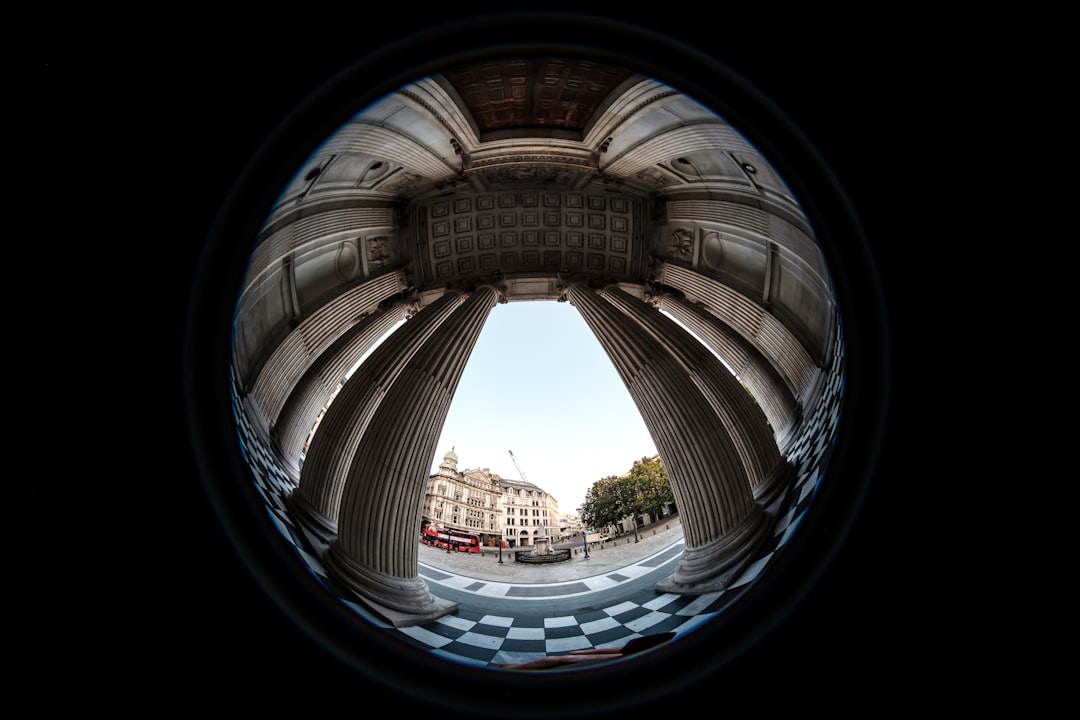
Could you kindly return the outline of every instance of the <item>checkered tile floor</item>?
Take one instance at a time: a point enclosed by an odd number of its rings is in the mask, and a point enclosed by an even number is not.
[[[680,541],[651,557],[615,573],[568,582],[543,585],[495,583],[461,576],[421,564],[419,572],[435,593],[459,603],[456,613],[416,627],[394,628],[356,602],[331,579],[318,558],[305,551],[301,532],[289,517],[282,499],[295,488],[292,479],[281,469],[248,422],[238,396],[234,396],[234,410],[241,443],[257,487],[282,534],[291,541],[315,577],[361,617],[382,630],[399,633],[402,640],[450,660],[471,665],[492,666],[522,662],[579,649],[620,645],[632,638],[664,632],[685,633],[714,617],[738,598],[788,540],[809,505],[832,450],[842,390],[842,347],[836,347],[838,359],[821,403],[799,440],[793,445],[787,457],[797,468],[796,480],[779,506],[775,533],[740,579],[725,591],[698,596],[683,596],[656,592],[651,572],[661,579],[672,572],[683,547]]]

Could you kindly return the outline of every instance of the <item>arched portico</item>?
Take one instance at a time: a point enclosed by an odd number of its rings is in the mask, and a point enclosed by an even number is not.
[[[286,504],[323,552],[323,563],[361,599],[394,613],[396,622],[409,625],[451,611],[417,577],[415,528],[436,440],[474,340],[494,302],[569,300],[594,330],[639,408],[669,471],[688,543],[677,573],[658,587],[668,592],[695,594],[722,588],[772,525],[767,503],[783,493],[788,477],[784,452],[813,403],[839,327],[824,259],[795,197],[753,145],[728,123],[677,90],[648,77],[567,57],[458,68],[411,83],[358,114],[318,148],[284,191],[263,228],[234,317],[233,367],[246,409],[296,485]],[[490,97],[474,94],[465,79],[481,69],[528,83],[555,73],[568,88],[589,77],[596,96],[573,104],[580,116],[545,131],[542,117],[497,122]],[[404,321],[337,392],[342,371],[402,317]],[[297,449],[318,422],[302,467]],[[526,532],[518,544],[534,544]]]

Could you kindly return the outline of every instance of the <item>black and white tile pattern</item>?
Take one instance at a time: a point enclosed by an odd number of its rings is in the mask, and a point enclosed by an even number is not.
[[[454,661],[476,666],[500,666],[580,649],[620,645],[632,638],[664,632],[687,633],[724,611],[767,566],[772,556],[786,545],[810,504],[832,451],[843,389],[843,348],[838,339],[834,363],[822,400],[787,456],[796,467],[796,480],[779,505],[774,535],[734,585],[725,591],[698,596],[683,596],[656,592],[652,582],[633,582],[660,572],[657,580],[673,571],[683,546],[681,540],[653,556],[615,573],[548,585],[497,583],[462,576],[422,564],[418,572],[439,596],[451,595],[460,608],[454,614],[414,627],[394,628],[336,586],[318,558],[307,551],[300,529],[292,523],[282,499],[296,487],[249,423],[234,384],[234,408],[239,442],[251,469],[254,483],[283,536],[289,539],[314,576],[360,617],[380,629],[397,634],[402,641]]]

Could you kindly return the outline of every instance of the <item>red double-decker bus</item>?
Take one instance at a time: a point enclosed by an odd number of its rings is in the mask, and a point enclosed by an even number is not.
[[[474,553],[480,553],[481,541],[479,534],[466,532],[453,529],[437,528],[433,525],[427,525],[422,532],[422,541],[431,546],[445,550],[449,542],[451,551]]]

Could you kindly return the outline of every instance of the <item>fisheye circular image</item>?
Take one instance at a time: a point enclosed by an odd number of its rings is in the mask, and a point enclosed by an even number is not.
[[[548,716],[554,707],[544,688],[589,687],[592,699],[560,714],[628,706],[718,671],[788,610],[821,569],[865,489],[874,443],[851,445],[852,424],[864,435],[878,420],[881,343],[863,331],[881,303],[866,288],[859,231],[810,147],[740,78],[660,37],[649,46],[668,63],[647,63],[644,54],[593,48],[565,26],[536,22],[521,40],[453,53],[391,48],[364,59],[319,90],[253,163],[208,245],[209,264],[226,276],[226,306],[195,308],[191,333],[220,339],[188,355],[212,380],[191,389],[200,433],[213,433],[224,449],[203,464],[208,491],[239,547],[261,546],[268,593],[285,593],[298,624],[345,663],[403,693],[419,692],[441,707],[484,709],[506,701],[522,716]],[[544,39],[553,27],[571,35],[555,43]],[[826,543],[817,531],[826,520],[834,531]]]

